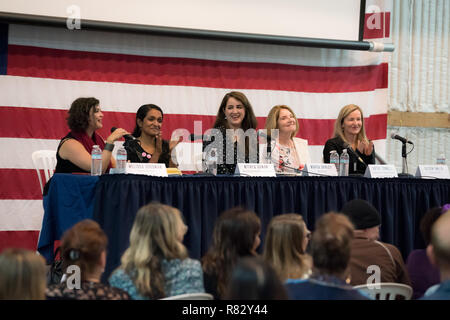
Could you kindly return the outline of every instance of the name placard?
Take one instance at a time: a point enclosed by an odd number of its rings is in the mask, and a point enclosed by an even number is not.
[[[159,163],[128,163],[126,164],[126,168],[125,170],[127,174],[136,174],[152,176],[167,177],[169,177],[168,176],[165,164]]]
[[[305,166],[305,170],[303,173],[304,176],[320,176],[324,175],[329,176],[338,176],[337,170],[335,165],[334,164],[314,163],[307,163]]]
[[[266,164],[262,163],[238,163],[235,170],[235,175],[243,176],[260,177],[274,177],[276,176],[274,168],[274,165],[271,163]]]
[[[449,169],[447,165],[419,165],[417,168],[416,173],[416,177],[427,179],[439,178],[440,179],[450,179]]]
[[[394,165],[373,165],[369,164],[365,172],[364,177],[371,178],[387,178],[398,177],[397,171]]]

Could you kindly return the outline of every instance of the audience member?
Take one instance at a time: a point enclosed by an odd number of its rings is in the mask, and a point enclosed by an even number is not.
[[[140,107],[136,114],[135,127],[132,135],[137,139],[127,139],[124,145],[127,152],[128,160],[131,162],[144,163],[164,163],[168,167],[176,167],[175,163],[172,161],[171,152],[173,148],[175,148],[179,141],[167,141],[162,139],[163,110],[159,106],[152,104],[145,104]]]
[[[45,260],[34,252],[24,249],[18,249],[10,248],[4,250],[0,255],[0,300],[45,300],[46,274]]]
[[[214,135],[210,141],[204,141],[203,148],[205,152],[209,152],[208,149],[209,144],[220,146],[217,151],[219,160],[217,170],[217,174],[234,174],[237,163],[254,163],[258,162],[258,147],[256,131],[257,125],[257,121],[250,103],[246,96],[242,92],[232,91],[225,95],[220,105],[213,128],[220,131],[220,135]],[[248,129],[255,129],[252,135],[254,139],[238,134],[238,129],[242,129],[244,134]],[[234,135],[227,135],[227,129],[234,129]],[[222,139],[222,143],[218,143],[218,139]],[[240,152],[241,149],[245,149],[244,152]]]
[[[434,224],[432,228],[430,243],[427,249],[427,253],[430,260],[440,271],[440,284],[434,291],[434,292],[428,295],[427,294],[421,299],[428,300],[450,300],[450,222],[450,210],[447,209],[442,215]]]
[[[231,276],[231,273],[238,259],[242,257],[257,255],[256,251],[260,243],[260,237],[261,223],[259,218],[254,212],[240,208],[234,208],[224,212],[218,217],[213,230],[212,242],[208,251],[202,259],[202,263],[204,275],[205,290],[217,299],[223,298]]]
[[[281,281],[276,274],[275,270],[260,257],[246,257],[239,260],[233,270],[225,299],[234,300],[287,300],[287,292]]]
[[[106,263],[106,259],[107,237],[96,221],[87,219],[79,222],[64,233],[61,246],[63,264],[63,268],[66,272],[65,281],[59,284],[50,285],[46,291],[46,296],[48,300],[58,300],[62,299],[79,300],[118,300],[129,299],[128,293],[101,283],[100,279]],[[79,273],[75,270],[68,270],[68,266],[78,266]],[[79,276],[79,279],[75,278]]]
[[[268,226],[264,246],[264,258],[274,269],[282,281],[289,279],[303,279],[308,278],[311,273],[312,261],[310,256],[306,252],[307,247],[311,233],[307,228],[302,216],[298,214],[282,214],[272,218]]]
[[[334,126],[333,138],[328,140],[325,145],[323,152],[323,158],[325,163],[330,163],[330,152],[335,149],[340,156],[343,150],[351,148],[353,152],[346,151],[349,153],[349,174],[364,174],[367,164],[375,164],[375,155],[373,142],[368,140],[365,130],[363,113],[361,107],[351,104],[343,107],[340,112]],[[356,153],[363,162],[362,162],[356,157],[355,153]]]
[[[427,256],[426,249],[418,249],[411,252],[408,257],[406,265],[413,289],[413,299],[416,299],[422,296],[428,288],[440,282],[440,275],[439,270],[436,266],[432,265],[428,257]],[[427,247],[430,243],[431,229],[434,223],[440,216],[442,212],[442,207],[434,207],[427,211],[421,220],[420,225],[420,230]]]
[[[170,206],[157,203],[151,203],[140,208],[137,213],[130,235],[130,245],[123,255],[121,261],[121,266],[113,272],[109,280],[110,285],[126,290],[131,298],[140,300],[149,299],[156,299],[188,293],[199,293],[204,292],[202,268],[199,261],[190,259],[186,248],[182,243],[187,227],[183,222],[181,212],[177,209]]]
[[[267,131],[267,135],[271,138],[271,158],[277,172],[296,172],[296,168],[302,170],[305,164],[310,162],[310,158],[308,150],[308,141],[297,137],[295,137],[299,130],[299,122],[293,110],[289,107],[285,105],[277,105],[272,108],[267,117],[265,128]],[[274,129],[278,129],[278,137],[273,136],[272,132]]]
[[[105,143],[102,137],[95,131],[103,127],[103,114],[99,105],[99,101],[95,98],[78,98],[72,104],[68,112],[69,115],[67,119],[68,126],[71,130],[59,143],[56,154],[57,162],[55,173],[89,173],[91,169],[91,154],[93,145],[99,145],[103,151],[102,156],[102,172],[105,173],[110,168],[115,166],[115,161],[112,155],[115,141],[123,137],[128,132],[121,128],[117,129],[108,136]]]
[[[380,282],[393,282],[411,285],[407,270],[400,252],[394,245],[378,241],[379,237],[379,230],[381,223],[381,216],[377,209],[372,206],[369,202],[360,199],[356,199],[346,203],[341,211],[348,216],[355,226],[355,235],[352,244],[352,250],[350,262],[351,278],[352,285],[357,285],[366,284],[368,279],[372,274],[368,272],[368,267],[374,265],[380,267]]]
[[[336,213],[329,213],[324,215],[317,221],[315,230],[313,234],[311,247],[313,262],[313,273],[309,279],[289,279],[286,284],[290,298],[296,300],[366,300],[368,298],[350,286],[347,276],[347,270],[351,252],[351,242],[353,238],[353,225],[346,216]]]

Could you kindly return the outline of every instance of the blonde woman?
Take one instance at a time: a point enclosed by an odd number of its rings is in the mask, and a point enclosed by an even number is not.
[[[365,130],[363,113],[360,107],[351,103],[342,108],[335,123],[334,128],[333,138],[327,141],[324,148],[323,153],[324,163],[330,163],[330,152],[335,149],[339,155],[342,153],[343,149],[351,148],[353,152],[348,152],[350,157],[349,168],[349,174],[364,174],[366,168],[368,164],[375,164],[375,155],[373,142],[368,140]],[[360,160],[356,157],[356,153],[359,156]]]
[[[295,137],[299,130],[299,124],[296,116],[293,110],[289,107],[285,105],[277,105],[272,108],[267,117],[265,128],[269,137],[271,137],[271,157],[277,172],[295,173],[297,169],[303,170],[305,164],[310,162],[310,156],[308,150],[308,141],[300,138]],[[278,137],[274,134],[273,129],[278,129]]]
[[[5,249],[0,255],[0,300],[45,300],[46,278],[46,273],[45,262],[42,257],[31,251],[23,249]]]
[[[123,255],[121,261],[121,265],[111,276],[108,282],[112,285],[128,292],[131,298],[140,300],[149,299],[157,299],[182,294],[204,292],[203,279],[203,274],[200,262],[189,258],[187,250],[182,243],[187,228],[182,219],[181,212],[173,207],[157,203],[151,203],[138,210],[130,235],[130,245]]]
[[[269,224],[267,231],[264,249],[264,260],[272,265],[275,270],[282,281],[286,281],[289,279],[307,279],[311,273],[312,261],[310,256],[306,252],[307,247],[311,233],[307,228],[302,216],[298,214],[283,214],[274,217]]]

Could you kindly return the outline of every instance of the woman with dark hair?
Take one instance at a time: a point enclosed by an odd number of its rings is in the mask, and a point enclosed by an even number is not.
[[[364,119],[362,109],[358,106],[350,103],[342,108],[335,122],[334,127],[333,138],[328,140],[325,145],[323,151],[323,158],[325,163],[330,163],[330,152],[335,149],[340,156],[344,149],[348,149],[351,148],[354,152],[348,152],[349,156],[349,174],[364,174],[368,164],[375,164],[375,155],[373,142],[368,140],[365,130]],[[357,154],[359,158],[356,157]]]
[[[247,257],[240,259],[233,270],[225,299],[229,300],[287,300],[288,298],[286,290],[274,269],[261,258],[259,257]]]
[[[153,104],[144,104],[137,110],[136,117],[135,128],[132,135],[137,138],[134,140],[127,140],[124,144],[129,161],[139,163],[164,163],[168,167],[176,167],[174,161],[172,161],[171,152],[178,143],[180,141],[171,141],[170,143],[162,139],[162,133],[161,129],[163,121],[163,112],[161,108]]]
[[[413,250],[409,255],[407,259],[406,266],[410,277],[413,290],[413,299],[417,299],[423,296],[427,289],[434,285],[440,283],[440,274],[439,269],[430,262],[426,252],[426,248],[429,244],[431,240],[431,231],[433,225],[443,212],[441,207],[433,207],[428,210],[422,218],[420,222],[420,231],[425,242],[425,248]]]
[[[204,274],[205,291],[213,295],[217,299],[223,298],[234,266],[240,257],[251,256],[256,256],[256,250],[260,244],[260,237],[261,223],[259,218],[254,212],[240,208],[235,208],[224,212],[220,215],[215,224],[213,232],[212,242],[208,251],[202,259],[202,263]]]
[[[103,127],[103,114],[100,108],[98,99],[91,97],[89,98],[79,98],[74,101],[69,109],[67,121],[68,125],[71,130],[59,143],[56,154],[57,162],[55,173],[89,173],[91,170],[91,153],[93,145],[98,145],[103,150],[102,155],[102,172],[104,173],[112,167],[115,167],[115,160],[112,156],[115,141],[123,137],[128,132],[121,128],[117,129],[106,138],[106,144],[103,138],[95,131]]]
[[[257,121],[250,103],[246,96],[242,92],[233,91],[226,94],[223,98],[219,108],[213,128],[212,135],[214,140],[204,142],[203,149],[207,154],[210,147],[218,146],[217,152],[219,161],[217,167],[217,174],[234,174],[237,163],[254,163],[258,162],[258,146],[256,133]],[[221,140],[221,145],[218,140]]]
[[[63,269],[66,273],[66,281],[59,284],[50,285],[46,292],[47,299],[52,300],[70,299],[71,300],[118,300],[129,299],[128,293],[101,283],[100,279],[106,263],[107,236],[96,221],[86,219],[79,222],[64,233],[61,246],[62,251]],[[70,278],[77,275],[76,271],[66,270],[69,266],[73,268],[75,266],[79,268],[79,277],[77,285],[77,279],[72,283]]]

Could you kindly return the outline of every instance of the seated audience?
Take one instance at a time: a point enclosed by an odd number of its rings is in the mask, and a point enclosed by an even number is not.
[[[246,257],[239,260],[233,270],[225,298],[229,300],[287,300],[287,292],[281,281],[272,267],[259,257]]]
[[[347,274],[347,270],[351,252],[351,242],[353,238],[353,225],[346,216],[336,213],[329,213],[324,215],[317,221],[315,230],[312,237],[311,252],[313,260],[313,273],[309,279],[288,279],[286,285],[290,298],[296,300],[367,300],[367,297],[349,285]]]
[[[222,213],[218,218],[215,224],[213,232],[212,241],[208,251],[202,259],[202,263],[204,274],[205,291],[213,295],[217,299],[222,299],[226,292],[226,288],[230,280],[231,273],[238,259],[242,257],[257,255],[256,251],[260,243],[260,237],[261,223],[259,218],[254,212],[240,208],[234,208]]]
[[[302,170],[305,164],[310,162],[310,158],[308,148],[308,141],[297,137],[295,137],[299,130],[299,125],[298,120],[293,110],[289,107],[285,105],[277,105],[272,108],[267,117],[265,128],[269,137],[275,137],[271,130],[278,129],[278,137],[270,142],[271,158],[277,172],[296,172],[296,169]]]
[[[380,277],[380,282],[393,282],[411,285],[407,270],[400,252],[394,245],[378,241],[379,237],[379,230],[381,223],[381,216],[377,209],[365,200],[356,199],[346,203],[341,212],[348,216],[355,226],[355,234],[352,243],[352,250],[350,262],[351,278],[352,285],[357,285],[366,284],[368,279],[372,275],[367,273],[367,268],[372,265],[376,265],[380,267],[381,272]]]
[[[163,111],[159,106],[152,104],[145,104],[140,107],[136,114],[135,129],[134,127],[133,136],[137,138],[133,140],[128,139],[124,144],[127,153],[128,161],[135,163],[164,163],[168,167],[176,167],[176,164],[172,161],[171,152],[180,141],[170,141],[170,143],[162,138]]]
[[[427,248],[427,253],[430,260],[440,271],[440,284],[430,294],[426,294],[420,299],[429,300],[450,300],[450,222],[450,207],[442,215],[434,224],[432,228],[431,235],[430,244]]]
[[[428,288],[440,282],[440,275],[439,270],[436,266],[432,265],[428,257],[427,256],[426,249],[417,249],[410,253],[407,259],[406,265],[413,289],[413,299],[416,299],[422,296]],[[420,225],[420,230],[427,247],[430,243],[431,229],[434,223],[440,216],[442,212],[442,207],[434,207],[427,211],[421,220]]]
[[[121,266],[113,272],[108,282],[113,286],[127,291],[131,298],[137,300],[156,299],[183,294],[204,292],[203,279],[203,274],[200,262],[189,258],[187,250],[182,242],[188,227],[183,223],[181,212],[177,209],[170,206],[157,203],[151,203],[138,209],[130,235],[130,245],[123,255],[121,261]]]
[[[18,249],[10,248],[4,250],[0,255],[0,300],[45,300],[46,274],[45,260],[34,252],[24,249]]]
[[[104,173],[112,167],[115,167],[115,160],[112,156],[115,141],[121,138],[128,133],[125,129],[118,128],[106,138],[106,145],[103,139],[96,131],[103,127],[103,114],[99,105],[99,101],[95,98],[78,98],[72,104],[68,112],[69,115],[67,119],[68,126],[71,130],[59,143],[56,156],[57,162],[55,173],[90,173],[91,169],[91,154],[93,145],[99,145],[103,151],[102,156],[102,172]]]
[[[207,148],[209,144],[218,142],[215,139],[222,139],[222,148],[217,150],[218,159],[217,174],[234,174],[237,163],[254,163],[258,162],[258,144],[255,130],[254,134],[255,140],[250,139],[241,135],[237,134],[237,130],[242,129],[244,133],[250,129],[256,130],[257,126],[257,121],[252,107],[246,96],[242,92],[232,91],[225,95],[220,105],[213,128],[220,130],[220,137],[213,136],[211,141],[205,141],[203,144],[204,151],[208,153]],[[227,138],[227,129],[233,129],[236,135]],[[243,146],[244,152],[238,152]]]
[[[268,226],[264,246],[264,258],[275,270],[282,281],[289,279],[304,279],[309,277],[311,273],[312,261],[310,256],[306,252],[307,247],[311,233],[307,228],[302,216],[298,214],[282,214],[272,218]]]
[[[354,152],[347,151],[349,155],[349,174],[364,174],[368,164],[375,164],[375,154],[373,142],[368,140],[365,130],[363,113],[360,107],[354,104],[350,104],[343,107],[340,112],[334,126],[333,138],[328,140],[325,145],[323,152],[323,158],[325,163],[330,163],[330,152],[335,149],[340,156],[343,150],[351,148]],[[355,156],[358,155],[362,162]]]
[[[59,284],[54,284],[49,286],[46,291],[46,296],[48,300],[59,300],[63,299],[78,300],[120,300],[129,299],[128,293],[101,283],[100,279],[106,264],[107,237],[96,221],[86,219],[79,222],[65,232],[62,239],[61,248],[63,264],[63,268],[66,272],[64,279],[66,280]],[[77,266],[80,272],[66,269],[70,266]],[[76,278],[79,274],[79,283]]]

